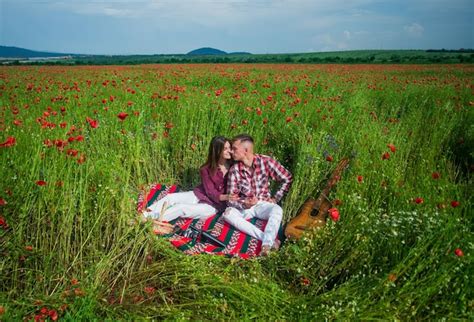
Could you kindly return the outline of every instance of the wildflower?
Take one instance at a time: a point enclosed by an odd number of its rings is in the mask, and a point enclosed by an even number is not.
[[[78,285],[79,283],[79,282],[76,278],[72,278],[74,279],[71,279],[71,285]]]
[[[336,222],[338,221],[340,216],[339,212],[337,208],[330,208],[328,211],[330,216],[332,220]]]
[[[13,124],[17,126],[21,126],[22,125],[22,121],[17,119],[16,118],[13,122]]]
[[[359,175],[357,176],[357,180],[359,183],[363,181],[363,176]]]
[[[286,119],[286,123],[288,123],[292,121],[293,120],[292,117],[288,116]]]
[[[452,201],[451,202],[451,206],[454,208],[458,207],[460,203],[458,201],[454,200]]]
[[[0,306],[0,316],[4,314],[5,312],[5,308],[2,306]]]
[[[117,115],[120,120],[123,121],[128,117],[128,113],[122,112],[121,112]]]
[[[97,128],[98,126],[98,120],[94,120],[88,117],[86,119],[89,124],[92,128]]]
[[[301,284],[305,286],[311,285],[309,284],[311,283],[309,279],[305,277],[302,277],[301,280]]]
[[[154,294],[156,290],[155,288],[151,286],[148,286],[144,288],[144,290],[148,295],[152,295]]]
[[[326,161],[331,162],[333,161],[333,157],[331,155],[327,155],[326,157]]]
[[[397,279],[397,275],[392,273],[391,272],[388,276],[388,280],[392,282],[395,282]]]
[[[84,163],[86,159],[85,155],[83,154],[82,153],[78,159],[77,158],[77,163],[80,164]]]
[[[418,197],[414,200],[416,204],[420,204],[424,202],[423,198],[419,197]]]
[[[3,198],[0,198],[0,206],[5,206],[7,203]]]
[[[34,248],[30,245],[28,245],[23,248],[27,251],[32,251],[33,249]]]
[[[11,147],[15,145],[16,143],[16,139],[13,137],[8,137],[5,142],[0,144],[0,147]]]
[[[37,180],[36,183],[38,186],[43,186],[48,185],[46,184],[48,183],[43,180]]]
[[[52,309],[48,311],[48,315],[51,319],[52,321],[56,321],[58,318],[58,314],[56,310]]]
[[[435,180],[440,178],[440,173],[438,172],[433,172],[432,174],[432,178],[435,179]]]
[[[342,201],[339,199],[335,199],[333,202],[333,204],[337,206],[342,204]]]
[[[389,152],[385,152],[382,156],[382,160],[386,160],[390,159],[390,155]]]
[[[393,152],[391,153],[394,153],[396,152],[396,147],[391,143],[386,146]]]
[[[454,252],[456,256],[461,257],[465,256],[464,255],[463,251],[459,248],[456,248]]]
[[[67,153],[67,155],[75,157],[76,155],[77,157],[78,151],[79,150],[72,149],[68,149],[66,153]]]

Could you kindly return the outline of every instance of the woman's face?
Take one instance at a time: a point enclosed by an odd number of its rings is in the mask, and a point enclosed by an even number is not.
[[[229,142],[228,141],[224,143],[224,148],[221,154],[221,157],[225,159],[230,159],[232,158],[231,151],[231,146]]]

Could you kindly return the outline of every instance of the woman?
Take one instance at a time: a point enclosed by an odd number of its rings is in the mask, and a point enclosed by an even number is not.
[[[155,219],[159,218],[162,211],[161,220],[166,221],[171,221],[179,217],[192,218],[205,218],[224,210],[228,200],[235,200],[239,197],[235,195],[225,194],[225,190],[227,185],[227,173],[232,161],[230,141],[226,138],[221,136],[216,136],[211,141],[208,154],[207,161],[200,169],[201,184],[192,191],[173,193],[169,194],[152,205],[142,214],[146,218],[151,218]]]

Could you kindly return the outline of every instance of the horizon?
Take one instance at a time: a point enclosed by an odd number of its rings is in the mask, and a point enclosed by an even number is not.
[[[439,0],[387,1],[383,3],[376,0],[330,0],[315,2],[308,0],[228,0],[188,0],[177,3],[167,0],[137,0],[133,1],[115,0],[111,2],[102,0],[72,0],[67,2],[55,0],[3,0],[0,5],[1,22],[0,41],[4,46],[22,48],[35,51],[89,55],[182,55],[199,48],[208,47],[228,52],[248,52],[254,54],[281,54],[370,50],[417,50],[440,49],[454,50],[474,48],[474,39],[472,18],[474,7],[466,0]]]

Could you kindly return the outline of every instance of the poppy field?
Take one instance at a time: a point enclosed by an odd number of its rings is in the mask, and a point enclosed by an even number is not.
[[[262,319],[266,320],[381,319],[473,319],[473,296],[472,181],[474,149],[474,65],[304,65],[200,64],[190,65],[80,66],[0,66],[0,320],[117,319]],[[136,224],[138,195],[152,183],[177,184],[185,191],[199,183],[199,168],[205,160],[210,139],[217,134],[229,137],[245,132],[255,137],[257,153],[272,155],[292,172],[294,180],[288,195],[283,199],[284,221],[288,223],[309,196],[316,197],[339,160],[349,156],[351,164],[329,196],[333,204],[325,229],[309,232],[300,240],[286,242],[281,249],[267,257],[247,260],[206,255],[187,256],[173,248],[167,240],[154,235],[150,224]]]

